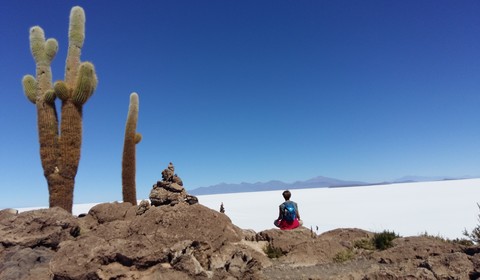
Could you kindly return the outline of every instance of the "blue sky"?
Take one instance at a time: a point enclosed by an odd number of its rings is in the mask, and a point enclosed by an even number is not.
[[[138,131],[144,136],[137,148],[137,198],[146,198],[153,184],[161,178],[161,171],[172,161],[188,189],[225,182],[232,183],[265,181],[276,179],[291,182],[321,175],[335,178],[376,182],[390,180],[407,175],[436,176],[480,176],[480,1],[142,1],[12,1],[0,3],[0,81],[3,100],[0,104],[0,189],[0,208],[48,205],[48,191],[40,161],[35,108],[24,96],[21,84],[22,75],[34,74],[35,66],[29,47],[29,27],[40,24],[48,37],[57,38],[60,49],[52,65],[54,80],[63,79],[67,46],[69,9],[78,4],[86,11],[86,37],[81,60],[94,62],[99,80],[97,90],[84,107],[82,155],[76,180],[75,203],[121,200],[121,161],[125,123],[130,92],[138,92],[140,99]]]

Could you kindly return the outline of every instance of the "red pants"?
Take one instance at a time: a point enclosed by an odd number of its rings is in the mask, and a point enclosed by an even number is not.
[[[300,226],[300,224],[297,218],[295,218],[293,222],[290,223],[285,220],[277,220],[274,222],[275,226],[279,227],[282,230],[289,230],[294,229]]]

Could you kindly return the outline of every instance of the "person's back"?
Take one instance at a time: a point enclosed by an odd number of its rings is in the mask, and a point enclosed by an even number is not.
[[[278,218],[274,222],[275,226],[276,226],[283,230],[287,230],[294,229],[298,227],[302,224],[298,210],[298,206],[295,202],[290,200],[291,196],[291,192],[287,190],[282,193],[285,200],[279,207],[279,214]]]

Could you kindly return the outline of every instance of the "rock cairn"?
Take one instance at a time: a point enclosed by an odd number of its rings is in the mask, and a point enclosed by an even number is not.
[[[174,165],[170,162],[167,168],[162,171],[162,181],[159,181],[155,184],[154,184],[149,196],[152,206],[159,206],[168,205],[172,206],[181,203],[186,203],[192,205],[198,203],[197,197],[188,194],[184,188],[182,180],[175,174],[175,170]]]

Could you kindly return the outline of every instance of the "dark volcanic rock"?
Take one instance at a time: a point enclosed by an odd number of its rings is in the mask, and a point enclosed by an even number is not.
[[[198,198],[196,196],[190,195],[187,194],[185,198],[185,202],[189,204],[190,205],[197,204],[198,202]]]
[[[79,234],[79,224],[75,217],[61,208],[56,207],[54,208],[23,212],[5,219],[0,220],[0,242],[4,247],[8,247],[18,245],[28,247],[35,247],[42,246],[55,249],[63,240],[71,240]]]
[[[150,207],[150,202],[147,200],[142,200],[138,206],[136,210],[136,215],[143,215]]]
[[[337,254],[344,252],[353,248],[353,243],[358,240],[372,236],[372,233],[359,229],[338,229],[326,232],[318,236],[305,227],[301,227],[294,230],[285,231],[274,229],[259,232],[256,237],[257,240],[264,240],[268,242],[271,247],[280,250],[284,254],[280,258],[282,263],[299,266],[305,266],[323,264],[332,262]]]
[[[372,239],[373,233],[358,229],[337,229],[318,235],[308,235],[308,230],[302,229],[289,231],[270,230],[257,233],[257,240],[267,240],[270,246],[281,250],[282,254],[277,260],[274,268],[268,268],[263,271],[264,276],[269,279],[353,279],[366,280],[379,279],[476,279],[480,266],[480,254],[469,255],[464,252],[476,252],[453,242],[433,237],[407,237],[394,239],[392,247],[383,251],[359,248],[356,241]]]
[[[191,205],[183,204],[179,204],[172,207],[152,207],[143,215],[132,221],[130,225],[130,232],[141,236],[145,236],[151,240],[154,244],[163,244],[168,247],[182,240],[191,240],[210,243],[212,247],[215,251],[223,244],[231,242],[239,242],[243,237],[241,229],[233,225],[228,217],[199,204]]]
[[[172,206],[184,201],[185,201],[186,196],[186,192],[185,191],[178,193],[180,192],[173,192],[161,187],[153,187],[149,197],[153,206],[171,205]]]
[[[81,220],[88,221],[88,228],[82,230],[82,234],[74,240],[69,240],[60,244],[58,251],[50,262],[50,269],[57,279],[96,279],[102,275],[113,277],[111,268],[116,267],[116,272],[122,271],[121,275],[140,275],[145,278],[144,271],[155,269],[163,273],[175,271],[180,271],[174,276],[186,279],[210,278],[216,275],[237,275],[241,278],[245,274],[252,274],[259,273],[261,267],[260,262],[252,261],[255,254],[252,249],[247,246],[239,246],[229,247],[243,239],[243,231],[233,225],[228,217],[201,205],[178,204],[172,207],[151,207],[142,214],[130,217],[129,213],[136,211],[139,207],[133,206],[128,207],[118,203],[98,206]],[[239,252],[248,257],[232,262],[232,258]],[[222,252],[221,256],[228,255],[223,258],[216,257]],[[115,215],[108,214],[114,212],[121,214]],[[230,271],[230,267],[239,267]],[[122,268],[118,270],[118,263]],[[218,266],[213,267],[212,262]],[[235,253],[231,248],[236,248]]]
[[[395,239],[393,247],[383,251],[376,251],[370,256],[379,262],[387,264],[394,264],[395,268],[390,269],[390,273],[398,277],[405,277],[413,273],[416,275],[425,274],[436,276],[431,279],[469,279],[469,273],[475,269],[467,254],[465,254],[461,245],[435,238],[420,236],[418,237],[408,237]]]
[[[130,217],[133,217],[135,212],[132,212],[132,204],[128,202],[119,203],[115,202],[113,203],[104,203],[98,204],[90,209],[88,215],[92,216],[100,224],[117,220],[122,220],[126,218],[128,213]]]
[[[46,209],[10,215],[0,220],[0,279],[148,279],[351,279],[477,279],[480,274],[480,250],[475,246],[467,247],[433,237],[412,237],[398,238],[393,241],[393,247],[383,251],[358,247],[357,242],[373,237],[373,233],[359,229],[337,229],[318,235],[303,227],[288,232],[276,229],[266,230],[258,233],[242,230],[232,224],[228,216],[198,204],[178,203],[172,206],[150,207],[147,202],[135,207],[128,203],[106,203],[94,206],[84,218],[76,218],[60,208]],[[281,251],[276,259],[269,259],[263,251],[269,248]]]
[[[17,246],[13,246],[0,253],[0,279],[5,280],[12,280],[33,279],[44,280],[51,279],[51,275],[49,269],[49,264],[50,260],[55,253],[53,250],[45,247],[36,247],[32,248]]]

